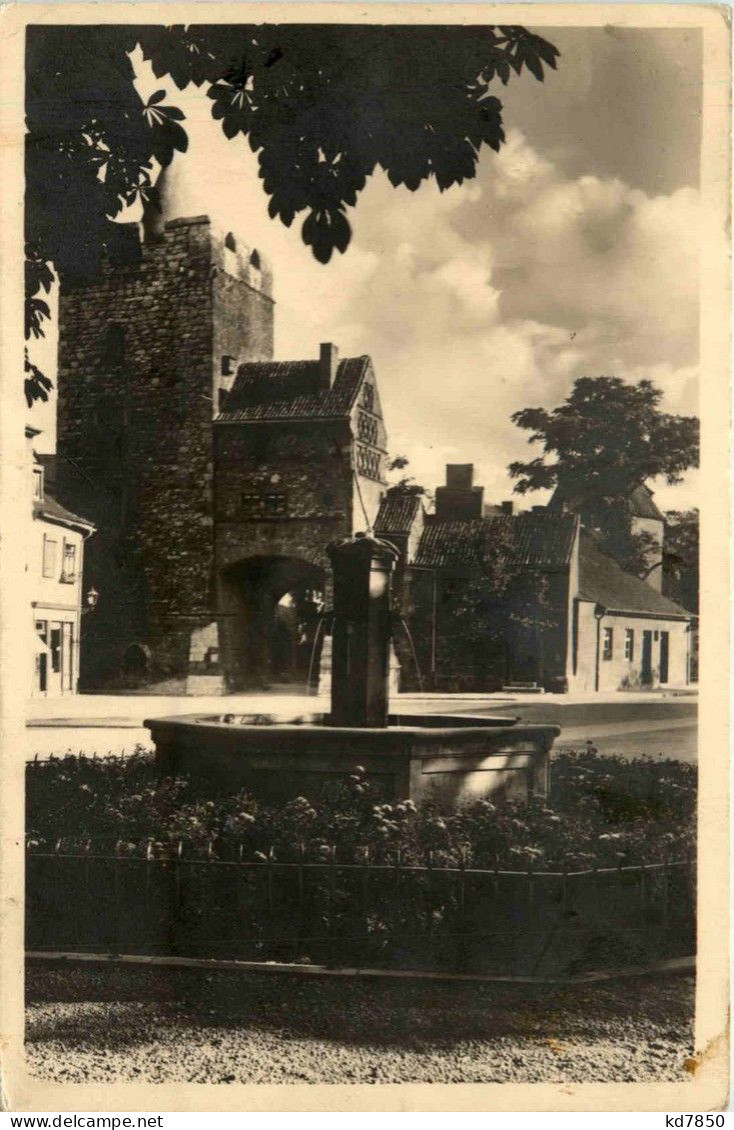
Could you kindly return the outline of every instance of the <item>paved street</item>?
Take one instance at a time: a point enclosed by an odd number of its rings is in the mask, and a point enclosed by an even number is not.
[[[515,704],[501,712],[516,715],[526,722],[557,722],[563,729],[556,746],[585,746],[588,741],[601,753],[633,757],[641,753],[692,762],[697,761],[697,700],[695,696],[663,699],[650,697],[645,701],[628,701],[621,695],[613,702],[569,702],[559,706],[556,695],[552,701],[537,700],[532,703]],[[501,713],[496,707],[469,703],[471,713],[491,715]]]
[[[571,727],[564,729],[558,744],[565,746],[580,746],[590,740],[600,754],[617,754],[627,757],[637,756],[641,753],[651,756],[675,759],[690,762],[697,761],[697,723],[676,718],[668,723],[651,724],[647,727],[641,727],[639,723],[620,723],[603,726]]]
[[[602,753],[617,753],[630,757],[643,753],[696,761],[697,746],[697,695],[674,692],[618,695],[601,697],[472,695],[462,696],[400,695],[393,705],[395,712],[424,713],[429,712],[512,716],[528,722],[553,722],[562,726],[560,746],[584,746],[588,740]],[[27,756],[46,756],[70,751],[101,754],[129,752],[139,743],[149,745],[149,732],[143,727],[144,718],[194,713],[270,713],[283,719],[325,710],[328,704],[316,697],[275,694],[256,694],[211,698],[147,696],[75,696],[64,699],[33,699],[28,705]]]

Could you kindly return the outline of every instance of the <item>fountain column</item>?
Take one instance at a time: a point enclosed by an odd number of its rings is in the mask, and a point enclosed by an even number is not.
[[[386,727],[388,718],[389,647],[391,624],[391,575],[399,552],[389,543],[366,534],[358,534],[327,547],[333,571],[334,608],[330,725],[335,726],[366,727]]]

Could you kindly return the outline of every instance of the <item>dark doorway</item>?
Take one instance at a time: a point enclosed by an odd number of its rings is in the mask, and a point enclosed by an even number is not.
[[[36,654],[37,680],[37,689],[44,694],[47,690],[48,656],[46,652],[41,652]]]
[[[71,622],[64,621],[62,625],[61,670],[61,688],[62,692],[69,692],[73,690],[73,626]]]
[[[318,656],[313,655],[321,642],[320,626],[323,612],[325,575],[323,569],[301,559],[285,557],[254,557],[238,563],[223,571],[220,578],[221,637],[224,643],[221,659],[230,689],[284,685],[295,690],[306,689],[310,669],[318,670]]]
[[[660,636],[660,683],[665,685],[668,681],[669,675],[669,632],[665,631],[661,631]]]
[[[138,643],[133,643],[126,648],[122,660],[122,670],[125,677],[134,683],[142,681],[149,675],[150,653],[148,646]]]
[[[651,685],[653,680],[652,673],[652,631],[644,630],[642,636],[641,667],[641,683],[646,686]]]
[[[44,650],[36,652],[36,690],[46,694],[48,687],[48,652]],[[43,644],[45,649],[48,641],[48,622],[45,620],[37,620],[35,624],[35,628],[39,638]]]

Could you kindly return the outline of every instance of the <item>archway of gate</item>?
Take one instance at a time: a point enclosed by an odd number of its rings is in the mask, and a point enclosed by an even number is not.
[[[318,670],[318,656],[314,644],[319,645],[319,625],[324,606],[325,569],[303,559],[286,556],[254,556],[240,561],[222,570],[219,577],[219,604],[222,614],[220,626],[220,654],[228,687],[235,690],[285,684],[295,692],[306,689],[310,669]]]

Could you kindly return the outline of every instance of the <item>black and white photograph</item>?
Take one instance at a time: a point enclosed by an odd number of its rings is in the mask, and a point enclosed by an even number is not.
[[[3,678],[12,679],[3,733],[6,821],[2,868],[18,872],[17,1057],[8,1092],[10,1109],[218,1110],[195,1098],[245,1111],[250,1085],[290,1085],[289,1109],[488,1109],[528,1083],[551,1109],[723,1109],[727,1093],[728,416],[727,231],[728,30],[723,9],[704,5],[435,6],[261,5],[59,5],[26,7],[11,39],[18,56],[18,183],[6,195],[4,262],[12,267],[1,313],[15,335],[3,346],[4,460]],[[385,1086],[408,1087],[398,1108]]]

